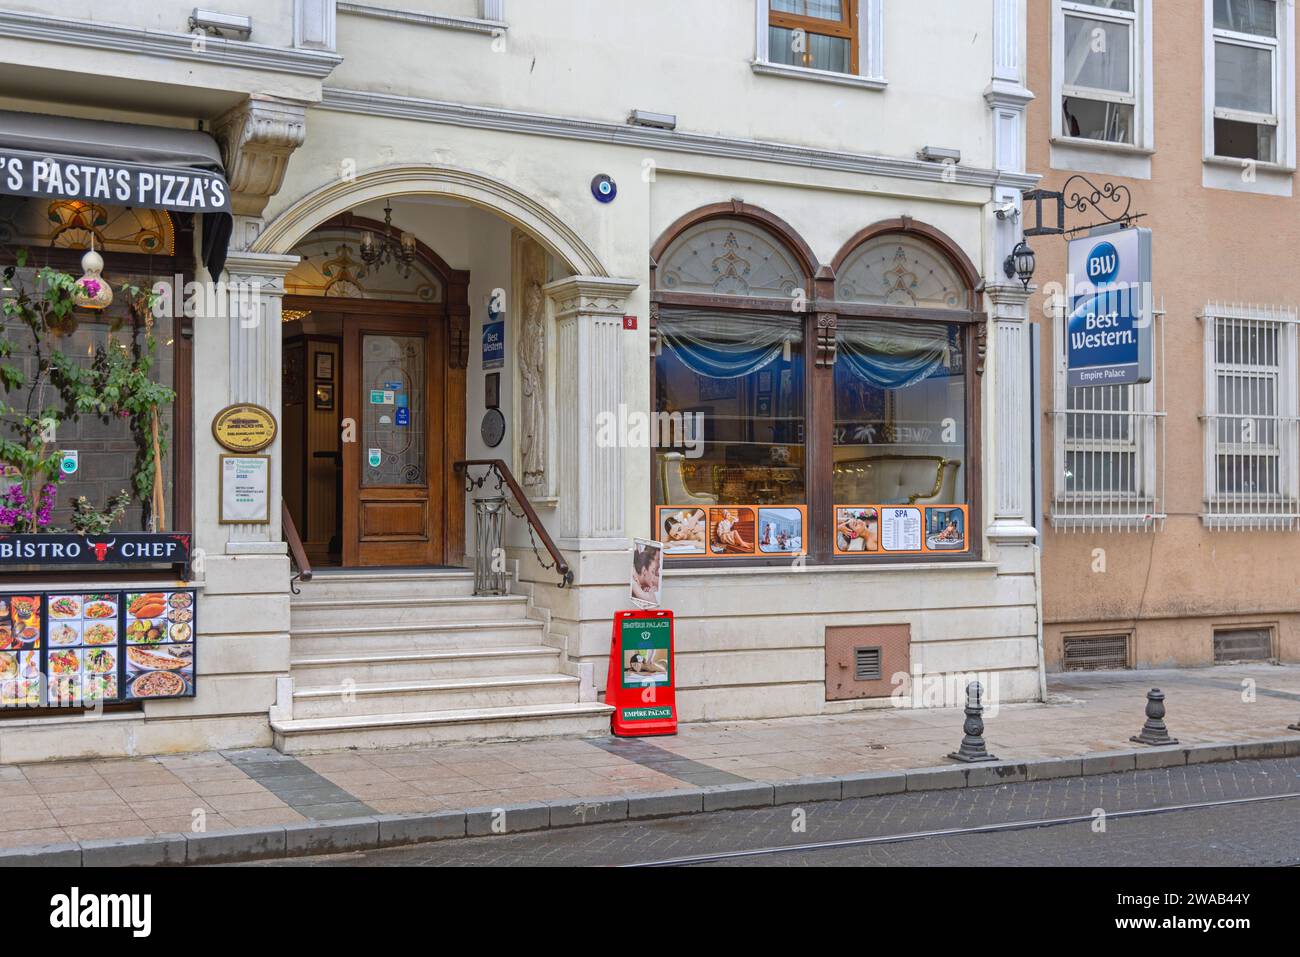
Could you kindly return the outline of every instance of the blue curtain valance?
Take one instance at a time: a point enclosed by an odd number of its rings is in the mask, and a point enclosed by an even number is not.
[[[842,323],[837,330],[837,362],[842,362],[857,377],[878,388],[892,390],[907,388],[943,371],[951,366],[948,326],[931,324],[874,322]]]
[[[676,313],[660,317],[656,327],[664,346],[680,359],[687,368],[698,375],[721,380],[742,378],[761,370],[787,353],[787,345],[801,340],[799,320],[756,314]]]

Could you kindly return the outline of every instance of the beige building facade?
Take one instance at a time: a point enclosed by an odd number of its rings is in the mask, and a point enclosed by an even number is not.
[[[1024,0],[792,3],[759,0],[641,5],[592,21],[590,4],[468,0],[442,3],[222,2],[249,30],[204,31],[181,5],[126,2],[96,13],[83,3],[8,3],[0,15],[5,110],[210,136],[232,201],[225,265],[212,267],[210,225],[180,218],[168,268],[230,296],[176,321],[177,409],[167,502],[200,558],[186,581],[116,571],[78,580],[31,568],[5,578],[4,592],[195,590],[196,696],[113,710],[0,716],[0,761],[268,745],[296,751],[608,732],[610,709],[603,702],[613,612],[629,606],[633,538],[664,541],[663,603],[677,614],[675,681],[681,721],[746,719],[957,702],[974,675],[1001,701],[1039,700],[1044,688],[1037,529],[1033,526],[1029,293],[1000,269],[1020,235],[1008,211],[1037,180],[1025,170],[1026,12]],[[228,455],[211,425],[231,405],[256,405],[276,418],[266,521],[232,521],[223,480]],[[520,486],[504,535],[508,594],[475,594],[476,498],[494,494],[504,471]],[[624,424],[659,413],[695,424],[657,445]],[[105,276],[142,262],[110,248]],[[44,253],[54,236],[24,236]],[[230,290],[257,289],[250,307]]]
[[[1042,188],[1065,193],[1067,230],[1131,216],[1130,225],[1153,232],[1154,375],[1151,384],[1072,389],[1066,385],[1063,304],[1067,289],[1066,241],[1049,235],[1030,238],[1037,257],[1033,310],[1040,327],[1045,652],[1047,668],[1196,666],[1231,660],[1295,660],[1300,654],[1300,486],[1300,421],[1297,417],[1297,314],[1300,286],[1292,255],[1300,232],[1296,191],[1296,27],[1293,4],[1228,0],[1158,3],[1149,0],[1045,1],[1029,7],[1029,168],[1043,174]]]

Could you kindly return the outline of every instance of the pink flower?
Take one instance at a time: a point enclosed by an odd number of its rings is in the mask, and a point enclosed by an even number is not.
[[[82,279],[79,283],[86,294],[92,298],[98,297],[100,290],[100,284],[97,280],[91,279]]]

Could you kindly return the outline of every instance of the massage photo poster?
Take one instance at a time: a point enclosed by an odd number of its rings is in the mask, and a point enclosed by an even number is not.
[[[660,506],[656,507],[656,534],[666,557],[720,558],[797,557],[806,554],[807,507],[803,505],[746,505]]]
[[[875,504],[871,505],[834,505],[835,525],[834,553],[838,555],[895,554],[920,554],[962,552],[968,550],[968,505],[939,505]]]
[[[640,608],[650,609],[662,607],[663,546],[661,542],[642,539],[634,539],[632,553],[631,586],[631,602]]]

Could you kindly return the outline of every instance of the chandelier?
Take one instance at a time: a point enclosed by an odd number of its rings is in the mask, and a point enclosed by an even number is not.
[[[359,276],[364,276],[372,269],[378,269],[391,262],[404,279],[409,279],[412,272],[412,265],[416,256],[416,240],[412,234],[404,231],[395,237],[391,219],[392,213],[391,204],[386,203],[383,234],[376,241],[376,235],[369,231],[363,232],[360,245],[360,255],[365,265],[359,272]]]

